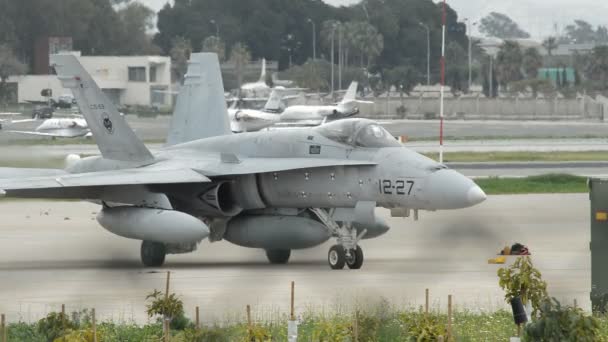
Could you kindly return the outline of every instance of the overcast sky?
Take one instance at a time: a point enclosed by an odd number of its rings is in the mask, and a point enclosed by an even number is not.
[[[455,8],[461,18],[469,17],[476,21],[491,12],[498,12],[506,14],[512,18],[534,37],[539,38],[555,34],[556,24],[558,32],[575,19],[583,19],[594,25],[608,25],[608,0],[486,0],[446,0],[449,5]],[[138,0],[158,11],[169,0]],[[359,0],[323,0],[335,6],[353,4]]]

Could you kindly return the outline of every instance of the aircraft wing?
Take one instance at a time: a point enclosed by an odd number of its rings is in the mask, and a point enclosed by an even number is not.
[[[209,179],[198,172],[190,169],[151,169],[142,168],[140,169],[127,169],[111,171],[96,172],[76,174],[67,174],[52,176],[0,179],[0,189],[6,191],[46,189],[58,189],[84,187],[107,186],[142,185],[158,184],[201,183],[210,182]]]
[[[54,169],[28,168],[18,168],[0,167],[0,179],[23,177],[28,177],[59,176],[68,174],[64,170]]]
[[[90,133],[91,132],[87,132],[77,131],[78,132],[60,134],[56,133],[48,133],[32,131],[23,131],[9,130],[8,133],[13,133],[26,135],[39,136],[49,137],[64,138],[72,138],[81,137],[86,135]]]
[[[30,119],[14,120],[10,120],[0,119],[0,122],[6,122],[12,124],[26,123],[38,121],[35,119]]]

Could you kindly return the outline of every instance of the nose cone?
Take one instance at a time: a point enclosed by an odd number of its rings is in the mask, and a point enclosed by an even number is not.
[[[471,206],[478,204],[486,200],[487,196],[485,193],[479,186],[475,185],[474,187],[470,188],[467,194],[467,198]]]
[[[427,201],[430,209],[444,210],[449,209],[458,209],[470,207],[483,202],[487,197],[481,188],[475,184],[472,180],[453,170],[445,169],[431,173],[427,178],[424,189],[424,197]]]

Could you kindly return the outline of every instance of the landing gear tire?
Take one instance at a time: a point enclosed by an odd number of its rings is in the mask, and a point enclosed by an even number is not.
[[[268,259],[271,264],[287,264],[289,260],[291,251],[290,249],[284,250],[279,249],[277,250],[266,250],[266,254]]]
[[[159,267],[163,265],[165,260],[166,252],[166,247],[163,243],[148,241],[142,241],[141,250],[141,259],[143,264],[147,267]]]
[[[344,248],[340,245],[335,245],[330,248],[328,255],[328,263],[332,269],[337,270],[343,269],[346,263],[346,253]]]
[[[352,250],[351,249],[350,258],[348,257],[346,258],[346,262],[347,266],[351,269],[359,269],[362,267],[364,259],[364,255],[361,247],[357,245],[356,249]]]

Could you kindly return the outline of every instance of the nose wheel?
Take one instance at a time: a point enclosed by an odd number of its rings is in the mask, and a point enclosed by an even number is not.
[[[343,269],[345,265],[346,266],[351,269],[359,269],[363,266],[364,257],[362,249],[359,245],[355,249],[347,250],[341,245],[335,245],[330,248],[328,255],[328,262],[331,268],[335,270]]]

